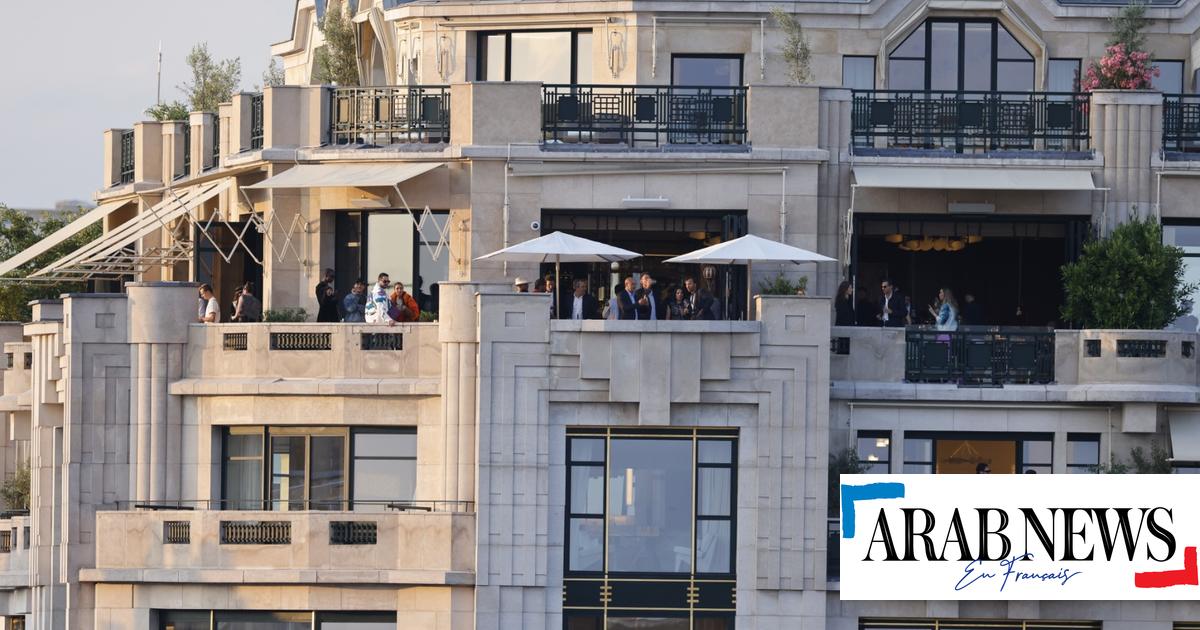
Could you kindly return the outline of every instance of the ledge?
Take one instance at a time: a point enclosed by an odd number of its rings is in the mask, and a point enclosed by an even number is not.
[[[89,583],[187,583],[210,584],[306,584],[437,585],[468,586],[475,584],[474,572],[456,571],[403,570],[329,570],[257,569],[234,570],[224,569],[104,569],[84,568],[79,571],[79,581]]]
[[[1079,403],[1160,403],[1193,404],[1200,403],[1200,388],[1189,386],[1123,384],[1050,385],[1006,385],[1002,387],[962,387],[952,384],[936,384],[860,381],[831,381],[830,396],[833,400],[951,401],[982,402]]]
[[[439,394],[439,379],[430,378],[366,379],[298,379],[276,378],[188,378],[172,382],[169,387],[169,394],[189,396],[265,395],[414,396],[434,396]]]
[[[554,332],[618,332],[694,334],[750,334],[762,332],[762,324],[758,321],[739,321],[719,320],[683,321],[577,320],[554,319],[550,323],[550,330]]]

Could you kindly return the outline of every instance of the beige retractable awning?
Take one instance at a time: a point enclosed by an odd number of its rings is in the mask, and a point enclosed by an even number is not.
[[[89,211],[44,239],[0,264],[0,275],[5,275],[42,255],[106,217],[113,212],[132,202],[129,198],[124,200],[107,202]]]
[[[301,188],[342,187],[391,187],[445,165],[444,161],[425,163],[394,164],[346,163],[301,164],[256,184],[242,187],[246,189]]]
[[[186,214],[194,208],[232,186],[231,178],[196,186],[180,195],[168,190],[162,201],[92,242],[35,273],[31,277],[48,276],[67,271],[86,272],[106,269],[106,260],[124,248]]]
[[[856,187],[864,188],[979,190],[1073,191],[1097,190],[1090,172],[1083,170],[1071,170],[994,167],[971,168],[967,167],[857,166],[853,166]]]
[[[1176,409],[1169,409],[1168,413],[1173,460],[1187,462],[1200,462],[1200,411]]]

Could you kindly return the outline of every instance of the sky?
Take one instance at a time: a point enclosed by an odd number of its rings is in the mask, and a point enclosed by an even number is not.
[[[270,44],[289,39],[295,0],[72,0],[43,2],[6,2],[0,25],[0,59],[4,59],[3,84],[0,88],[0,203],[16,208],[49,208],[62,199],[89,199],[103,184],[103,130],[128,127],[145,118],[144,110],[155,103],[157,52],[162,42],[162,100],[184,100],[176,85],[192,78],[184,60],[194,43],[206,41],[214,58],[241,58],[243,90],[253,90],[270,61]]]

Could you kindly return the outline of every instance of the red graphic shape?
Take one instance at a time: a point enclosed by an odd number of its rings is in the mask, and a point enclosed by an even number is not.
[[[1200,585],[1200,572],[1198,572],[1197,553],[1197,547],[1186,547],[1184,551],[1184,568],[1180,570],[1172,570],[1157,572],[1147,572],[1135,573],[1134,580],[1136,588],[1162,588],[1179,585]]]

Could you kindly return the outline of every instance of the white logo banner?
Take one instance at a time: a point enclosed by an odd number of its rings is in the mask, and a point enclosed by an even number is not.
[[[1200,477],[1187,475],[841,475],[840,596],[846,600],[1185,600],[1200,599],[1197,551],[1200,541]]]

